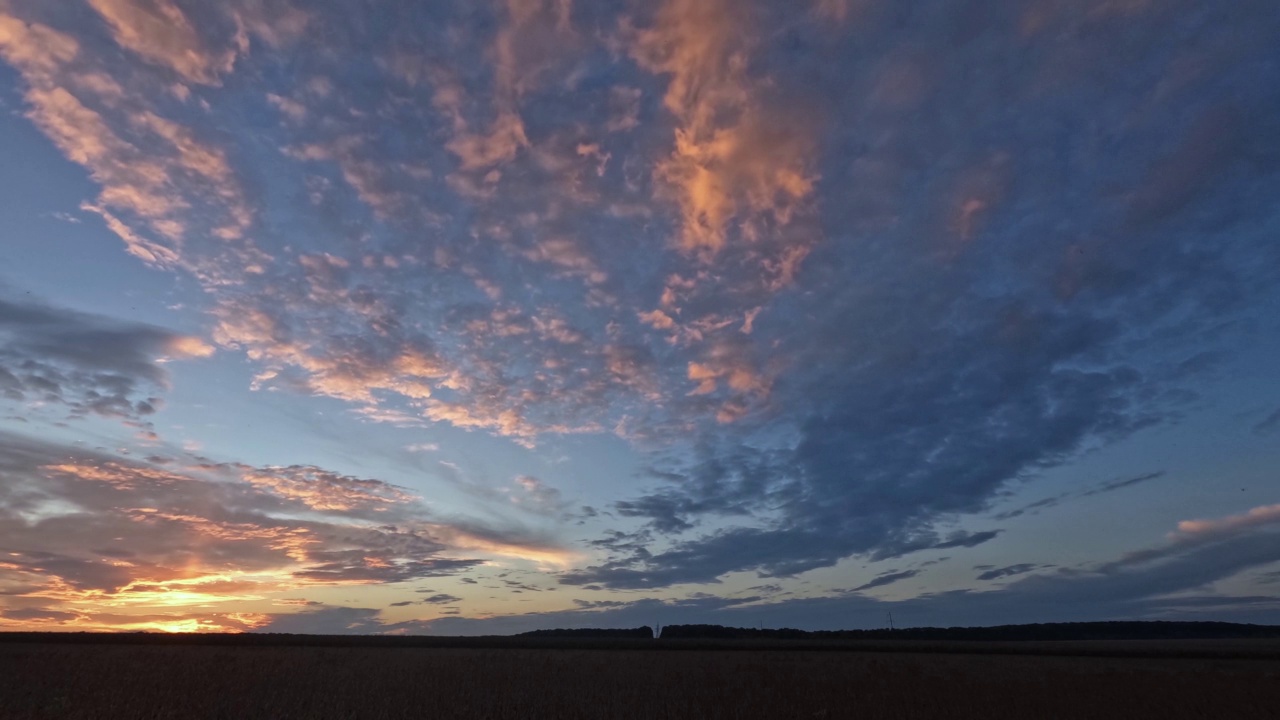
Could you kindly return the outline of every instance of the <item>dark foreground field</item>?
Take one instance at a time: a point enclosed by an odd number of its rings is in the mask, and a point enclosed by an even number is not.
[[[21,718],[567,718],[1280,718],[1280,666],[1271,650],[1245,642],[1238,645],[1246,659],[1227,659],[1220,644],[1210,657],[1080,657],[1046,655],[776,650],[642,650],[489,648],[220,646],[0,643],[0,718]]]

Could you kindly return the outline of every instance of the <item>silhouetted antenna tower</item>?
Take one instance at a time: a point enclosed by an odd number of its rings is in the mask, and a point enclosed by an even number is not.
[[[894,624],[891,612],[888,612],[888,620],[890,628],[891,631],[895,630]]]

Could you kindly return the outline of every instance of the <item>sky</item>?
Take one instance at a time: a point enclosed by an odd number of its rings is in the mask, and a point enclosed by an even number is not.
[[[818,629],[932,626],[1119,619],[1223,620],[1280,624],[1280,6],[1272,0],[700,0],[610,1],[0,0],[0,630],[503,634],[543,628],[701,623]]]

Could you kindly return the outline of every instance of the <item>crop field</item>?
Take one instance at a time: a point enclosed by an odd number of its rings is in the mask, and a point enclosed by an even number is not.
[[[0,643],[0,718],[227,718],[521,718],[646,718],[1280,718],[1280,661],[1271,658],[1105,657],[955,653],[774,650],[641,650],[454,647],[323,647]]]

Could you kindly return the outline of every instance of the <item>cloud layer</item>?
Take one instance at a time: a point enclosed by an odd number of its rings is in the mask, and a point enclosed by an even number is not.
[[[493,553],[549,555],[558,551],[497,529],[479,530],[436,519],[413,495],[381,481],[344,476],[313,467],[261,467],[203,462],[198,458],[154,458],[145,462],[106,451],[57,445],[3,432],[0,436],[0,472],[6,480],[0,488],[0,591],[6,598],[5,618],[71,629],[113,627],[166,628],[191,616],[215,624],[207,629],[246,629],[269,619],[224,622],[227,617],[198,612],[197,608],[243,606],[314,588],[396,583],[462,573],[482,565]],[[432,603],[458,600],[444,594],[427,599]]]
[[[789,2],[712,0],[387,3],[358,12],[337,2],[132,0],[0,1],[0,57],[12,69],[23,114],[94,186],[79,208],[143,265],[194,283],[206,339],[0,297],[0,394],[20,412],[120,418],[146,432],[169,383],[165,360],[247,363],[253,392],[276,392],[309,411],[335,402],[355,419],[399,429],[451,428],[530,451],[569,438],[622,440],[643,457],[640,477],[605,467],[589,514],[540,471],[465,493],[551,523],[593,519],[589,559],[557,576],[566,589],[635,590],[720,582],[738,572],[785,580],[856,558],[873,562],[998,545],[1010,522],[1064,502],[1165,481],[1159,472],[1049,493],[1043,501],[991,514],[1012,489],[1196,410],[1205,378],[1245,352],[1277,300],[1280,89],[1273,80],[1280,15],[1269,0],[1238,0],[1227,11],[1202,2]],[[22,614],[63,613],[86,596],[116,602],[133,583],[161,588],[262,574],[280,589],[315,583],[392,583],[464,570],[479,560],[467,550],[569,558],[561,546],[431,519],[411,490],[307,464],[265,467],[193,461],[175,467],[4,435],[12,476],[0,506],[14,544],[10,583],[67,605],[17,607]],[[1005,581],[1007,593],[1112,592],[1105,582],[1046,578],[1035,558],[985,567],[977,582]],[[1268,509],[1179,528],[1172,544],[1193,556],[1220,546],[1196,541],[1270,523]],[[925,576],[906,566],[844,585],[860,592]],[[313,614],[365,628],[369,616],[323,607]],[[1252,420],[1256,438],[1275,430],[1275,412]]]

